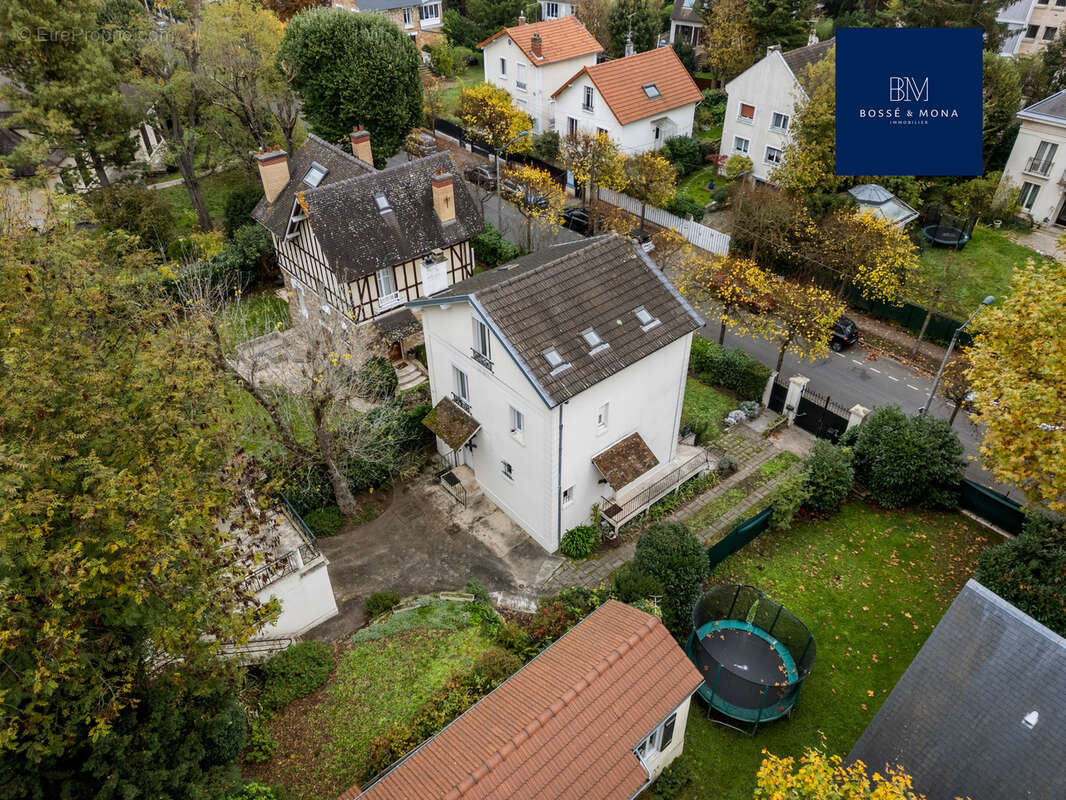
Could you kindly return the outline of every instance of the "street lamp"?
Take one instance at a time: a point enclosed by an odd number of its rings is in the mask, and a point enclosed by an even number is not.
[[[964,323],[955,331],[945,355],[937,373],[926,404],[924,407],[919,410],[920,414],[928,413],[943,373],[961,332],[968,326],[982,309],[983,307],[988,306],[995,302],[995,297],[990,295],[985,297],[983,301]]]
[[[510,141],[496,150],[496,179],[498,199],[498,222],[497,229],[502,233],[502,205],[503,201],[501,192],[502,188],[500,178],[500,167],[499,163],[501,153],[507,150],[516,142],[520,139],[530,135],[531,131],[527,130],[520,133]]]

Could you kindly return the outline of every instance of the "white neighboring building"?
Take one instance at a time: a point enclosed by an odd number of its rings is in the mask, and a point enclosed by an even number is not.
[[[572,15],[574,12],[574,4],[569,2],[559,2],[555,0],[540,0],[540,16],[541,20],[550,20]]]
[[[594,65],[603,47],[585,28],[573,14],[532,24],[526,24],[523,15],[518,26],[503,29],[479,45],[484,54],[484,80],[508,91],[517,106],[531,116],[534,134],[555,129],[553,93],[582,67]]]
[[[1062,35],[1066,22],[1066,0],[1017,0],[1003,8],[997,16],[996,22],[1006,25],[1006,33],[999,51],[1001,55],[1010,56],[1040,52],[1058,35]]]
[[[1010,155],[1004,169],[999,192],[1003,192],[1010,188],[1020,188],[1019,200],[1022,210],[1031,215],[1038,224],[1066,226],[1066,89],[1021,110],[1017,115],[1021,125]]]
[[[771,172],[782,162],[784,149],[789,140],[792,119],[798,102],[806,97],[804,83],[808,67],[824,58],[835,44],[834,38],[783,53],[778,46],[769,47],[765,57],[725,85],[728,96],[720,152],[725,157],[740,153],[753,161],[752,174],[757,181],[767,182]]]
[[[613,234],[545,249],[459,283],[438,294],[407,304],[421,311],[434,409],[424,422],[437,436],[438,451],[454,466],[456,477],[472,482],[550,553],[558,549],[563,532],[589,521],[593,504],[603,507],[605,521],[617,527],[684,480],[708,469],[705,450],[678,445],[678,435],[692,333],[704,323],[646,256],[629,240]]]
[[[569,79],[554,93],[556,122],[561,135],[583,132],[603,132],[608,134],[624,153],[637,153],[658,149],[672,136],[692,135],[695,107],[704,97],[672,48],[664,47],[583,68]]]
[[[671,22],[670,26],[669,43],[672,44],[679,39],[697,48],[703,49],[705,20],[702,15],[703,0],[678,0],[673,6],[670,17]]]

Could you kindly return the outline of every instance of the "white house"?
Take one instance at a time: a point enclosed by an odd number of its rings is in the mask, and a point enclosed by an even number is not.
[[[477,46],[484,52],[484,80],[508,91],[518,107],[531,116],[534,134],[555,129],[556,124],[552,94],[582,67],[594,65],[603,47],[572,14],[527,25],[523,16],[516,27],[505,28]]]
[[[670,27],[669,39],[670,45],[679,40],[686,42],[696,48],[704,48],[704,31],[705,23],[702,13],[703,0],[680,0],[674,3],[670,18],[671,22]]]
[[[511,800],[524,799],[549,800],[630,800],[640,794],[682,752],[692,694],[703,684],[702,676],[657,617],[610,599],[431,739],[408,754],[362,792],[355,786],[337,800]]]
[[[442,25],[443,11],[443,0],[333,0],[332,5],[354,12],[375,13],[383,15],[404,32],[415,44],[417,48],[439,44],[443,37]]]
[[[1066,23],[1066,0],[1017,0],[1002,8],[995,21],[1006,26],[1005,36],[999,51],[1001,55],[1010,56],[1040,52],[1061,32]]]
[[[1066,89],[1021,110],[1017,115],[1021,125],[1010,155],[1004,169],[999,192],[1014,188],[1020,189],[1019,201],[1022,209],[1043,225],[1066,226],[1066,132]]]
[[[692,135],[695,107],[704,97],[672,48],[663,47],[594,65],[583,67],[554,93],[556,121],[561,134],[606,132],[625,153],[637,153],[660,148],[671,136]]]
[[[785,52],[775,45],[768,48],[766,56],[732,80],[725,86],[728,96],[720,152],[724,157],[738,154],[748,156],[753,163],[752,176],[759,181],[768,181],[771,173],[783,160],[784,149],[789,140],[791,123],[798,102],[806,98],[805,86],[808,68],[828,55],[834,46],[834,38]]]
[[[540,20],[550,20],[572,15],[574,12],[574,3],[552,0],[540,0]]]
[[[678,433],[692,333],[704,323],[648,258],[628,239],[613,234],[544,249],[462,282],[435,296],[407,304],[421,310],[434,409],[424,422],[437,436],[438,451],[456,468],[456,476],[475,482],[482,492],[547,550],[555,552],[565,531],[588,522],[593,505],[602,507],[604,520],[616,528],[684,480],[708,468],[705,451],[678,445]]]

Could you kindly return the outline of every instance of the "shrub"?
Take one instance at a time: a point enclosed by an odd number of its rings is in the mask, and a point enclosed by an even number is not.
[[[615,599],[629,604],[653,597],[662,597],[665,592],[662,582],[653,576],[641,572],[630,562],[626,562],[613,575],[611,581],[611,592]]]
[[[278,743],[271,734],[264,719],[259,716],[254,716],[249,719],[249,727],[246,746],[243,757],[246,762],[253,763],[265,763],[272,758],[278,747]]]
[[[723,186],[717,186],[710,191],[710,199],[715,202],[722,203],[728,200],[732,193],[732,185],[725,185]]]
[[[507,650],[493,649],[481,653],[475,660],[472,670],[472,677],[482,691],[491,691],[520,669],[525,663],[523,658],[516,654]]]
[[[518,257],[521,251],[518,246],[505,239],[500,232],[490,223],[486,223],[484,232],[474,237],[471,241],[472,247],[477,261],[487,268],[492,268],[511,261]]]
[[[580,559],[588,557],[599,545],[601,538],[600,528],[590,525],[581,525],[567,531],[563,536],[560,543],[560,551],[569,558]]]
[[[532,149],[532,154],[541,160],[550,161],[555,159],[559,156],[560,148],[560,136],[558,131],[545,131],[535,137]]]
[[[832,513],[839,509],[851,489],[854,479],[853,454],[848,448],[835,446],[827,441],[818,439],[806,463],[807,485],[810,494],[805,504],[813,511],[819,513]]]
[[[564,634],[577,620],[568,610],[565,603],[557,599],[548,599],[539,603],[538,608],[529,623],[527,629],[530,637],[536,644],[545,644],[555,640]]]
[[[751,172],[753,168],[753,162],[749,157],[738,154],[734,154],[727,159],[724,166],[724,175],[729,180],[735,180],[743,175]]]
[[[947,421],[926,415],[906,416],[898,406],[885,406],[874,411],[862,425],[845,434],[842,440],[845,444],[854,442],[854,467],[856,479],[866,486],[874,500],[885,508],[897,508],[913,504],[928,507],[956,508],[958,503],[959,487],[964,471],[963,448],[957,435]]]
[[[1066,526],[1062,519],[1038,514],[1027,516],[1022,533],[1017,537],[986,549],[979,556],[975,577],[980,583],[1057,633],[1066,637]]]
[[[239,274],[241,286],[246,287],[264,279],[274,269],[274,251],[269,232],[261,226],[253,223],[236,229],[219,254],[211,258],[211,267],[216,270]]]
[[[708,573],[707,549],[685,526],[675,522],[653,524],[638,538],[633,566],[641,572],[657,578],[664,587],[664,597],[662,605],[664,624],[679,641],[686,635],[691,625],[691,610],[698,597],[703,580]]]
[[[207,754],[205,761],[212,765],[227,765],[234,761],[245,746],[247,741],[248,718],[243,707],[234,694],[206,724],[203,731]]]
[[[325,683],[333,667],[333,656],[331,648],[326,643],[309,641],[295,643],[278,655],[271,658],[262,665],[264,683],[260,696],[260,707],[267,714],[283,707],[294,700],[306,696]]]
[[[123,230],[140,238],[143,245],[158,252],[165,251],[174,237],[176,225],[172,208],[164,193],[141,185],[129,183],[119,183],[106,188],[95,189],[84,195],[103,230]]]
[[[237,230],[245,226],[256,224],[251,215],[255,207],[264,194],[263,188],[257,184],[251,184],[234,189],[227,195],[224,207],[224,230],[227,238],[232,237]]]
[[[705,206],[701,203],[692,199],[677,192],[666,205],[665,210],[679,217],[684,218],[690,214],[694,220],[698,221],[702,220],[705,210]]]
[[[304,520],[316,537],[321,538],[327,538],[337,534],[343,525],[343,519],[339,509],[335,504],[314,509],[303,516]]]
[[[334,493],[324,468],[317,466],[296,468],[284,462],[274,462],[275,466],[267,471],[284,475],[284,482],[281,491],[296,511],[305,518],[317,509],[335,504]]]
[[[530,636],[522,626],[512,621],[505,621],[499,627],[496,633],[495,639],[500,646],[517,655],[524,658],[532,644]]]
[[[775,530],[789,530],[796,514],[806,502],[809,496],[806,471],[802,471],[798,474],[790,477],[778,484],[769,498],[772,509],[770,524]]]
[[[433,70],[436,74],[447,79],[454,78],[459,68],[454,48],[448,40],[444,39],[438,45],[430,47],[430,59]]]
[[[742,400],[761,400],[770,373],[770,369],[743,351],[735,348],[724,348],[717,344],[698,336],[693,338],[690,354],[690,369],[703,382],[733,391]]]
[[[738,470],[739,464],[736,458],[731,455],[725,454],[719,460],[717,466],[717,471],[721,474],[725,475],[734,473]]]
[[[392,592],[375,592],[367,597],[364,607],[367,618],[372,619],[394,608],[399,604],[401,597],[398,593]]]
[[[236,794],[229,794],[224,800],[279,800],[278,795],[272,787],[253,781],[245,784]]]
[[[743,401],[739,404],[739,408],[748,420],[753,420],[759,416],[762,407],[758,401],[751,400],[749,401]]]
[[[389,360],[383,356],[375,356],[366,360],[357,372],[358,394],[365,399],[376,402],[381,402],[393,396],[398,385],[398,378],[395,370]]]
[[[691,136],[675,136],[667,139],[660,153],[675,167],[681,177],[687,175],[702,165],[702,158],[699,140]]]
[[[485,603],[490,603],[490,596],[487,587],[481,582],[477,580],[469,580],[464,587],[464,591],[474,596],[475,600]]]
[[[454,59],[458,69],[462,70],[469,66],[475,65],[479,63],[479,54],[470,48],[459,46],[454,48]]]
[[[684,755],[677,758],[662,771],[650,788],[651,797],[657,800],[674,800],[695,780],[695,773],[690,762]]]

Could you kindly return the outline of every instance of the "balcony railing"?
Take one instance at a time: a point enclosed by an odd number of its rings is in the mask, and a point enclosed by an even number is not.
[[[709,461],[706,452],[700,452],[662,477],[630,499],[620,504],[612,500],[603,500],[600,504],[604,517],[616,531],[626,522],[635,517],[658,500],[706,468]]]
[[[257,593],[267,586],[289,575],[300,571],[306,565],[316,560],[322,556],[316,537],[293,507],[285,496],[281,495],[283,513],[304,540],[295,550],[291,550],[261,566],[250,574],[243,583],[243,588],[250,593]]]
[[[489,371],[493,371],[493,362],[485,355],[473,348],[471,348],[471,357],[474,361],[488,369]]]
[[[469,414],[471,411],[471,405],[459,395],[452,391],[451,395],[452,401],[464,411]]]
[[[404,302],[401,292],[397,291],[389,294],[385,294],[378,298],[377,303],[378,310],[382,312],[400,305]]]
[[[1053,161],[1045,158],[1041,158],[1033,157],[1028,160],[1024,171],[1031,174],[1046,177],[1050,174],[1053,166]]]

